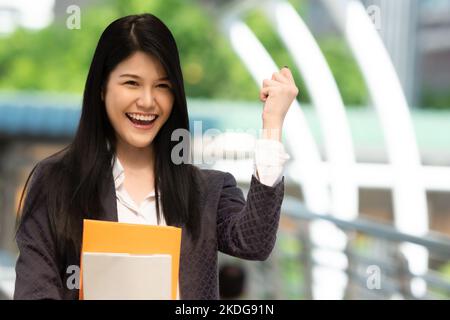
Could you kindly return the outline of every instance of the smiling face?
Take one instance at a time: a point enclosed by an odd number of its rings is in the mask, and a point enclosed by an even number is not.
[[[118,143],[125,147],[144,148],[149,147],[159,131],[169,117],[173,107],[174,97],[171,90],[172,86],[162,65],[156,58],[145,53],[138,51],[120,63],[116,67],[110,74],[106,86],[104,97],[108,118],[115,131]]]

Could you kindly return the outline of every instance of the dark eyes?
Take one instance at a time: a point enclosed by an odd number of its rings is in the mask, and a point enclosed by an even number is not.
[[[127,81],[126,80],[125,84],[133,86],[137,86],[139,84],[135,81],[131,80]]]
[[[132,86],[139,86],[139,83],[135,81],[131,80],[127,81],[124,84]],[[170,85],[169,85],[165,83],[160,83],[162,84],[158,84],[156,87],[160,88],[164,88],[171,89]]]
[[[169,89],[170,90],[171,89],[170,85],[166,84],[167,83],[163,83],[158,85],[157,86],[157,87]]]

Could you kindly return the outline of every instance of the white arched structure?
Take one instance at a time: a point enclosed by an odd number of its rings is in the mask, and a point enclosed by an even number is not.
[[[268,0],[259,2],[251,1],[241,2],[220,12],[221,25],[233,48],[243,62],[258,85],[279,68],[251,30],[240,18],[240,13],[258,6],[263,8],[301,73],[316,109],[323,132],[327,161],[322,162],[316,145],[309,130],[299,103],[295,100],[286,117],[284,131],[289,152],[294,160],[288,171],[289,177],[301,185],[307,207],[314,212],[333,215],[342,219],[351,220],[358,215],[358,188],[390,188],[393,194],[395,226],[402,232],[417,236],[425,236],[428,231],[428,213],[426,199],[426,190],[450,191],[450,167],[422,167],[407,103],[390,58],[377,31],[380,26],[374,23],[359,0],[322,0],[342,32],[361,70],[369,91],[385,137],[389,159],[389,164],[356,163],[344,105],[328,65],[313,36],[294,8],[286,0]],[[410,244],[402,244],[402,251],[407,259],[412,273],[420,276],[428,271],[428,253],[425,248]],[[312,240],[334,242],[334,248],[343,249],[347,240],[345,235],[329,224],[312,224]],[[341,298],[347,279],[330,278],[324,272],[314,280],[327,283],[328,289],[325,293],[318,286],[315,297],[322,298]],[[419,297],[426,292],[426,283],[417,277],[412,283],[412,293]],[[338,269],[344,269],[346,262],[335,256],[332,260],[339,262]],[[318,254],[317,260],[331,257]]]
[[[381,123],[386,142],[389,160],[392,167],[393,179],[394,218],[396,226],[400,231],[418,236],[424,236],[428,231],[428,216],[425,189],[420,177],[419,170],[421,166],[419,150],[417,146],[408,106],[401,85],[386,49],[374,25],[360,1],[354,0],[321,0],[331,13],[344,35],[364,77]],[[403,245],[403,251],[409,263],[410,271],[419,275],[425,273],[428,267],[428,253],[425,248],[409,244]],[[424,295],[426,289],[423,281],[415,281],[412,292],[418,296]]]
[[[326,212],[341,219],[351,220],[358,216],[358,187],[353,177],[352,170],[355,165],[355,158],[350,130],[345,111],[345,107],[333,76],[327,62],[316,41],[301,18],[292,6],[286,1],[274,1],[265,6],[265,11],[300,71],[318,115],[324,138],[328,167],[330,194],[330,202]],[[311,239],[319,248],[312,251],[313,259],[318,260],[319,265],[326,266],[331,261],[335,262],[330,268],[322,267],[314,267],[312,293],[314,298],[321,299],[338,299],[343,298],[347,281],[344,270],[348,265],[347,256],[343,253],[347,243],[346,235],[339,229],[327,221],[313,221],[310,226]],[[331,252],[320,248],[333,248],[338,251]],[[294,172],[293,177],[297,176]]]

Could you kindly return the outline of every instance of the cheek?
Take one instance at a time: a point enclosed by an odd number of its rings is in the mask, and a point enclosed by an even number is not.
[[[168,118],[172,110],[174,102],[174,99],[172,95],[170,94],[165,94],[167,95],[162,95],[159,100],[159,105],[163,111],[166,118]]]
[[[118,87],[112,87],[106,95],[105,99],[105,103],[108,115],[112,117],[118,116],[123,114],[123,112],[128,104],[132,99],[132,96],[130,96],[129,92]]]
[[[105,100],[105,106],[107,115],[111,124],[116,130],[120,127],[120,123],[125,120],[124,116],[124,112],[126,105],[126,101],[128,100],[125,95],[117,90],[112,90],[106,95]]]
[[[106,112],[111,123],[113,124],[117,121],[118,117],[118,109],[116,106],[117,101],[113,99],[105,99],[105,104]]]

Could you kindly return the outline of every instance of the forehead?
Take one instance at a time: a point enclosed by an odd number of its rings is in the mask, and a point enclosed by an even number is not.
[[[113,69],[112,75],[116,76],[120,76],[122,74],[134,74],[142,78],[160,78],[166,76],[164,68],[157,58],[155,57],[140,51],[134,53],[124,60],[118,64],[114,70]]]

